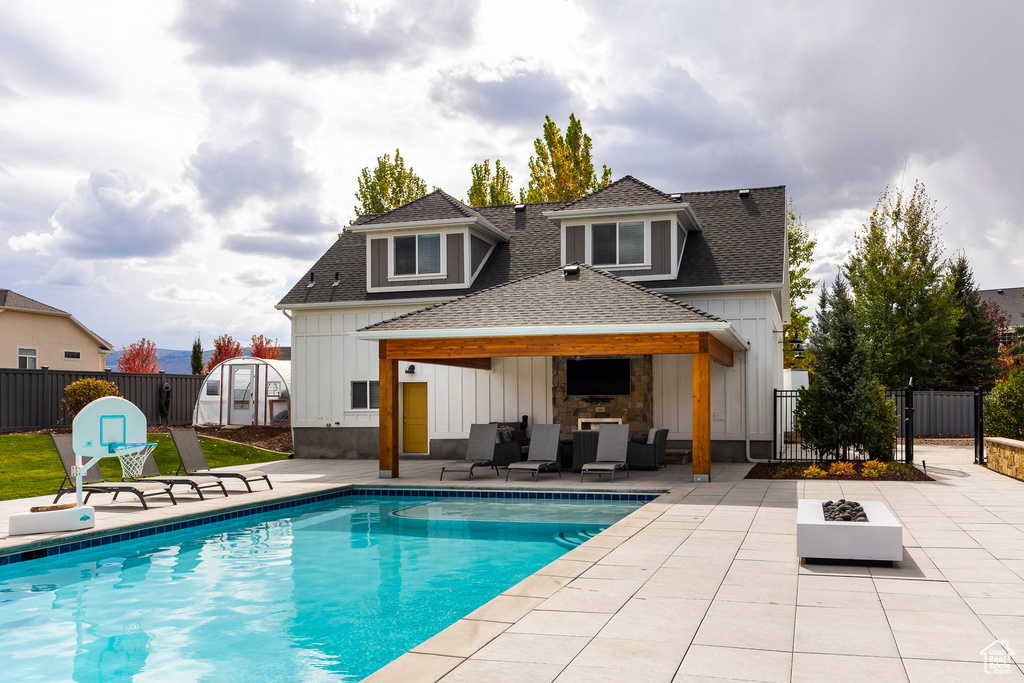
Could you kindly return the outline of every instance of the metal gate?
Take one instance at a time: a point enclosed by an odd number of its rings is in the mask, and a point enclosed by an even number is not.
[[[984,437],[985,433],[984,404],[985,392],[983,388],[979,387],[975,387],[974,394],[974,463],[982,465],[987,464],[987,457],[985,451]]]

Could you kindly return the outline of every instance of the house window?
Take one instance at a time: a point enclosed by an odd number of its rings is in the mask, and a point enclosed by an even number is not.
[[[592,224],[592,265],[620,265],[643,264],[645,260],[645,221],[625,221],[616,223]]]
[[[1000,344],[1005,346],[1009,346],[1015,344],[1017,339],[1016,333],[1012,330],[1008,330],[1002,332],[1000,336]]]
[[[379,382],[375,380],[367,381],[353,381],[351,384],[351,408],[355,410],[368,409],[377,410],[379,407]]]
[[[66,350],[62,353],[65,360],[73,360],[78,361],[82,359],[82,352],[80,351]]]
[[[394,269],[395,275],[435,275],[441,273],[441,233],[433,233],[410,236],[394,237]]]
[[[18,369],[37,369],[37,349],[31,348],[18,348]]]

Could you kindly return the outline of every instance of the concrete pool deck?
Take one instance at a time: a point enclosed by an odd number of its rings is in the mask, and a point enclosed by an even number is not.
[[[711,483],[693,485],[687,465],[634,474],[610,484],[546,474],[536,485],[525,477],[507,486],[525,489],[668,490],[656,499],[372,675],[371,681],[721,681],[725,680],[810,681],[844,678],[892,681],[990,680],[981,651],[1000,639],[1017,652],[998,680],[1024,681],[1018,662],[1024,660],[1024,484],[971,464],[971,448],[917,447],[917,459],[927,461],[935,483],[743,480],[749,465],[713,463]],[[403,461],[400,480],[378,480],[376,461],[291,460],[259,465],[272,476],[275,490],[234,495],[201,501],[183,493],[178,507],[154,501],[153,509],[143,512],[138,504],[97,505],[97,530],[152,523],[326,490],[345,484],[505,488],[505,480],[487,475],[438,483],[439,461]],[[904,524],[904,560],[891,568],[800,564],[796,556],[796,505],[801,497],[883,500]],[[52,500],[48,498],[0,502],[0,552],[46,538],[6,536],[7,515]]]

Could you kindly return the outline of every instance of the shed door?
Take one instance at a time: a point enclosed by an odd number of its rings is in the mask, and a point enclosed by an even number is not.
[[[253,425],[253,390],[255,383],[255,373],[256,367],[252,365],[230,365],[231,375],[230,385],[231,389],[229,416],[229,424],[236,425]]]

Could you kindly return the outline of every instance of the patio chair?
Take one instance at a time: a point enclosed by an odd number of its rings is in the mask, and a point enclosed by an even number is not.
[[[535,424],[533,429],[527,461],[515,462],[508,465],[506,473],[506,482],[511,471],[533,472],[534,480],[536,482],[541,471],[549,471],[554,468],[561,477],[561,469],[559,459],[559,451],[560,425],[550,424]]]
[[[468,471],[470,480],[472,479],[474,467],[485,467],[494,468],[496,475],[498,474],[498,467],[494,460],[497,437],[497,423],[488,424],[473,424],[470,431],[465,460],[450,463],[442,467],[440,480],[442,480],[446,470],[451,472]]]
[[[190,428],[171,428],[169,431],[182,464],[175,473],[214,475],[221,478],[238,479],[244,483],[249,492],[253,492],[250,483],[261,480],[266,482],[269,489],[273,489],[268,475],[262,471],[249,469],[236,471],[225,468],[221,468],[214,472],[210,469],[195,431]]]
[[[175,475],[169,476],[161,475],[151,453],[144,462],[141,476],[131,480],[136,482],[147,481],[161,482],[167,484],[173,488],[176,485],[183,485],[191,487],[201,500],[205,500],[202,490],[219,487],[225,497],[229,496],[223,481],[218,475],[211,473],[199,473],[188,475]]]
[[[656,470],[667,465],[665,461],[667,438],[669,430],[652,428],[649,433],[645,444],[630,442],[627,447],[627,463],[630,469],[637,470],[645,469]]]
[[[581,483],[585,473],[594,473],[600,475],[607,472],[611,473],[611,481],[614,482],[615,470],[624,469],[629,478],[629,468],[626,460],[629,435],[629,424],[606,424],[600,427],[595,461],[583,465],[581,469]]]
[[[113,493],[112,503],[116,500],[119,493],[130,493],[137,496],[144,509],[148,509],[146,498],[151,496],[167,494],[173,504],[177,504],[169,484],[153,481],[107,482],[98,467],[98,463],[94,463],[82,476],[82,490],[86,495],[83,502],[87,503],[93,493]],[[72,493],[76,492],[75,479],[72,473],[76,461],[71,434],[59,435],[50,434],[65,472],[65,476],[52,503],[56,504],[65,493]],[[70,484],[66,488],[65,483]]]

